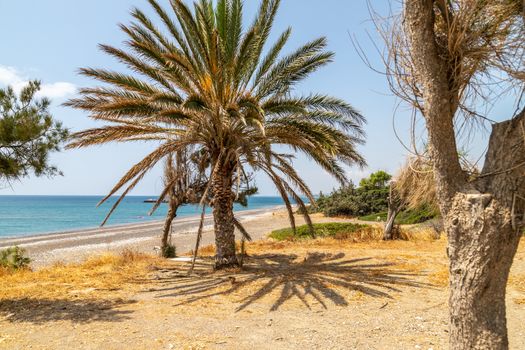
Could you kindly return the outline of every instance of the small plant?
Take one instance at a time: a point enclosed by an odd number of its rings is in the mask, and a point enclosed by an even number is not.
[[[161,256],[165,258],[175,258],[176,256],[176,249],[175,245],[169,244],[162,248],[161,252]]]
[[[0,251],[0,267],[8,269],[12,269],[16,270],[19,269],[28,268],[31,261],[27,256],[25,256],[26,251],[20,247],[14,246],[16,247],[11,247],[4,250]]]

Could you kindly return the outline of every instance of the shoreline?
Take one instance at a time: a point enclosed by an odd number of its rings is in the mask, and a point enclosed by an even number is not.
[[[14,246],[18,246],[26,250],[32,261],[32,266],[37,268],[57,262],[79,262],[92,255],[108,252],[118,252],[128,248],[148,253],[153,253],[155,247],[160,245],[160,238],[164,220],[156,220],[141,223],[123,224],[99,228],[93,228],[24,236],[0,238],[0,250]],[[247,228],[254,240],[262,238],[272,230],[283,225],[288,225],[287,220],[283,221],[287,216],[283,211],[283,206],[274,206],[272,207],[235,211],[236,216]],[[172,226],[173,230],[172,240],[176,247],[179,254],[189,251],[193,248],[195,236],[200,219],[200,215],[192,215],[174,219]],[[212,215],[209,214],[205,216],[202,246],[208,245],[214,242]],[[279,220],[266,220],[270,217],[279,217]]]
[[[94,227],[78,228],[69,230],[35,233],[25,234],[18,236],[0,236],[0,249],[3,249],[3,243],[11,241],[15,242],[43,238],[55,238],[62,237],[65,235],[97,233],[101,231],[107,231],[127,229],[142,228],[149,226],[158,226],[159,224],[164,222],[164,219],[160,219],[154,220],[130,223],[123,223]],[[233,212],[238,215],[244,213],[255,213],[263,211],[276,211],[284,208],[284,206],[277,206],[254,209],[247,209]],[[200,214],[194,214],[177,217],[173,220],[173,224],[180,223],[187,221],[192,221],[200,217]],[[211,214],[206,214],[205,219],[211,219]]]
[[[31,238],[37,236],[74,233],[80,231],[89,231],[99,229],[111,206],[118,200],[120,196],[113,196],[103,205],[99,207],[100,201],[105,195],[10,195],[0,195],[0,241],[21,239],[26,237]],[[120,205],[118,210],[114,212],[104,228],[126,227],[129,225],[150,223],[154,224],[165,219],[167,208],[163,204],[156,212],[149,215],[152,205],[144,202],[157,196],[151,195],[128,195]],[[235,212],[258,209],[265,209],[285,204],[279,196],[263,195],[254,195],[250,197],[247,207],[239,204],[234,205]],[[177,210],[178,218],[190,218],[201,214],[201,210],[196,205],[183,205]],[[205,212],[211,213],[210,207]]]
[[[69,230],[47,232],[37,233],[23,234],[19,236],[0,236],[0,244],[4,241],[30,239],[41,237],[45,236],[46,237],[56,236],[68,234],[72,234],[82,232],[86,233],[103,229],[124,228],[128,228],[135,225],[139,226],[143,226],[147,224],[157,224],[164,220],[155,220],[139,222],[123,224],[106,225],[102,227],[96,227],[76,228]],[[191,215],[183,218],[189,218],[195,215]]]

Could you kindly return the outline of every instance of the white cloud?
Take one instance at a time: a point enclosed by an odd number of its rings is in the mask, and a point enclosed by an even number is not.
[[[62,98],[69,95],[76,93],[76,85],[66,82],[57,82],[50,84],[43,84],[40,91],[38,92],[37,96],[42,97],[47,97],[52,99],[57,98]]]
[[[16,93],[20,92],[24,86],[28,85],[29,79],[13,67],[3,66],[0,65],[0,86],[12,86]],[[54,82],[56,83],[44,84],[41,85],[41,90],[37,93],[37,97],[47,97],[53,99],[58,99],[63,98],[76,92],[76,87],[74,84],[66,82]]]
[[[0,85],[8,86],[12,86],[14,90],[18,93],[27,83],[13,67],[0,66]]]

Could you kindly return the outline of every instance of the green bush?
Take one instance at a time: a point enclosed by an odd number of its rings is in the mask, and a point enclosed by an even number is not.
[[[396,218],[395,223],[401,225],[409,225],[421,223],[435,218],[439,217],[439,210],[427,205],[423,205],[415,209],[408,209],[400,212]],[[363,221],[378,221],[377,218],[379,217],[381,221],[386,221],[387,217],[387,212],[381,212],[372,214],[360,217],[358,218]]]
[[[316,205],[310,208],[310,212],[321,212],[326,216],[330,217],[339,216],[351,216],[351,217],[368,215],[374,213],[386,211],[388,207],[389,185],[390,175],[383,171],[374,172],[369,178],[362,179],[357,189],[353,184],[346,186],[334,191],[329,196],[320,195],[316,202]]]
[[[4,250],[0,251],[0,267],[11,269],[18,269],[27,268],[32,260],[25,256],[25,250],[19,247],[11,247]]]
[[[408,225],[421,223],[435,218],[439,217],[439,210],[431,207],[432,206],[423,205],[423,206],[413,209],[404,210],[397,216],[396,221],[397,224]]]
[[[376,213],[364,216],[359,217],[359,220],[364,221],[376,222],[379,221],[386,221],[388,214],[386,211],[384,212]]]
[[[321,237],[343,237],[359,231],[370,228],[370,226],[366,225],[350,223],[324,223],[322,224],[314,224],[314,231],[316,236]],[[280,241],[301,238],[311,238],[310,230],[307,225],[303,225],[296,228],[296,235],[291,228],[276,230],[272,231],[269,237]]]
[[[162,248],[161,255],[164,258],[175,258],[176,256],[176,249],[175,245],[168,244],[168,245]]]

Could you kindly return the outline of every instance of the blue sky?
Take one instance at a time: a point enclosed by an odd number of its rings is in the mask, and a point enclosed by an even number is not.
[[[29,79],[40,79],[45,84],[42,92],[53,99],[53,115],[74,131],[97,125],[83,113],[60,106],[79,86],[93,86],[93,82],[77,74],[78,68],[88,66],[122,70],[120,65],[97,49],[99,42],[121,47],[124,36],[116,24],[130,21],[129,11],[133,6],[148,10],[146,0],[92,0],[88,1],[54,0],[39,1],[29,0],[0,0],[0,31],[4,34],[0,43],[0,87],[9,84],[19,86]],[[288,25],[293,28],[292,36],[286,49],[291,50],[319,36],[327,36],[330,50],[336,53],[335,62],[319,71],[297,88],[298,93],[322,92],[345,99],[362,112],[369,121],[366,127],[367,144],[359,148],[370,166],[366,169],[348,168],[348,176],[355,181],[373,171],[381,169],[393,172],[403,163],[406,152],[394,134],[392,119],[397,102],[390,94],[384,77],[368,69],[355,52],[349,35],[356,37],[375,65],[380,66],[379,57],[367,33],[380,44],[368,15],[367,0],[283,0],[270,40],[275,39]],[[31,177],[0,190],[0,194],[52,194],[77,195],[106,193],[125,171],[153,148],[154,144],[139,143],[135,144],[115,144],[81,150],[70,150],[52,155],[51,160],[64,172],[64,176],[51,179]],[[338,186],[336,182],[306,158],[299,156],[294,165],[315,192],[327,192]],[[161,170],[158,166],[132,193],[138,195],[153,195],[161,190]],[[408,112],[402,109],[397,111],[396,128],[403,139],[408,142]],[[261,195],[276,194],[273,185],[260,174],[256,179]],[[252,20],[258,1],[246,0],[245,18]],[[371,1],[376,10],[386,13],[388,1]],[[496,111],[508,116],[514,106],[508,105]]]

